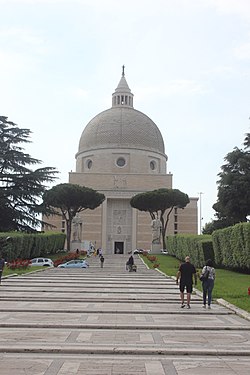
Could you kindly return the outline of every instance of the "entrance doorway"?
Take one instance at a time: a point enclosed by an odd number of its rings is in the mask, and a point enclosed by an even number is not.
[[[114,254],[124,254],[124,242],[114,242]]]

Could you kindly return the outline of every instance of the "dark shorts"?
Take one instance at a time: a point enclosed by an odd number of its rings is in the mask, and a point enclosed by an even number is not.
[[[186,287],[186,292],[188,293],[192,293],[192,283],[180,282],[180,291],[183,293]]]

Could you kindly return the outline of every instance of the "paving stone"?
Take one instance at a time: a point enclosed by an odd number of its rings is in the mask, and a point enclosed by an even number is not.
[[[229,305],[214,304],[210,311],[202,309],[202,301],[200,293],[192,295],[191,310],[180,309],[179,291],[173,279],[166,276],[156,270],[150,270],[137,258],[138,271],[131,273],[125,271],[126,257],[121,255],[105,256],[105,267],[100,270],[98,258],[90,258],[90,267],[86,269],[46,269],[36,273],[3,279],[0,298],[0,375],[142,375],[157,375],[210,374],[215,371],[218,375],[231,374],[244,375],[250,373],[250,322],[242,312],[236,311]]]

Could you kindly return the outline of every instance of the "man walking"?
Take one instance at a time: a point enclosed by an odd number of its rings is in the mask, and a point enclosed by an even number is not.
[[[181,308],[185,308],[184,299],[184,291],[186,287],[187,297],[187,308],[190,309],[190,305],[191,295],[193,287],[193,274],[194,276],[195,285],[197,285],[197,277],[196,270],[193,264],[190,263],[190,257],[186,255],[185,262],[186,263],[182,263],[179,268],[176,279],[176,284],[178,285],[180,278],[180,284],[179,284],[181,303]]]

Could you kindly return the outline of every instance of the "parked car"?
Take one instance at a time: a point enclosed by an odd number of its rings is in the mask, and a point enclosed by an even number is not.
[[[168,251],[166,249],[162,249],[161,252],[161,254],[166,255],[168,254]]]
[[[151,250],[139,249],[135,249],[133,252],[133,254],[138,254],[149,253],[150,251]]]
[[[77,259],[75,260],[71,260],[65,263],[58,265],[58,268],[88,268],[89,266],[88,262],[85,260],[81,259]]]
[[[31,262],[30,265],[33,266],[41,266],[50,267],[54,267],[54,264],[52,260],[48,258],[44,258],[38,257],[40,258],[34,258],[29,262]]]

